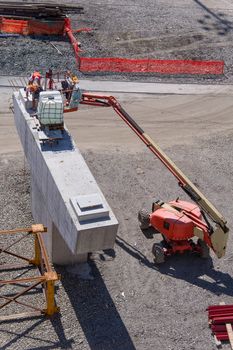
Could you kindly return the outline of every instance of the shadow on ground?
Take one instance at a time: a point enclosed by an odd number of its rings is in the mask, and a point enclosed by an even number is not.
[[[63,328],[60,321],[60,314],[51,319],[51,322],[58,337],[58,341],[49,340],[46,336],[46,332],[40,337],[34,336],[33,333],[34,330],[45,322],[45,318],[36,318],[32,320],[31,318],[25,318],[20,321],[21,324],[30,321],[30,326],[26,327],[26,329],[22,331],[15,331],[3,329],[1,327],[2,321],[0,324],[0,333],[8,336],[10,340],[3,345],[1,343],[1,350],[5,350],[15,348],[19,348],[16,343],[24,339],[25,343],[30,342],[36,342],[39,344],[43,342],[48,344],[46,345],[42,345],[33,347],[30,347],[30,350],[44,350],[51,349],[49,350],[56,349],[72,349],[73,339],[67,340],[63,331]],[[7,322],[11,324],[14,323],[19,323],[20,320],[11,320]],[[7,323],[5,320],[3,324]]]
[[[212,259],[203,259],[194,254],[188,253],[181,255],[175,255],[167,258],[166,262],[160,265],[156,265],[151,261],[136,248],[131,245],[120,237],[117,235],[116,243],[120,248],[146,266],[151,269],[158,270],[162,274],[168,275],[177,279],[181,279],[201,288],[207,290],[216,295],[226,294],[225,295],[233,296],[233,278],[227,273],[214,269]]]
[[[91,267],[94,278],[93,280],[81,280],[74,276],[71,276],[64,272],[63,268],[58,268],[60,273],[63,275],[62,284],[65,291],[70,300],[73,309],[81,326],[91,350],[105,350],[109,349],[114,350],[135,350],[135,347],[121,317],[116,308],[97,267],[94,262],[90,262]]]
[[[227,20],[225,14],[221,12],[216,13],[203,4],[203,2],[199,0],[193,0],[196,4],[200,6],[206,13],[203,17],[202,19],[198,20],[198,21],[202,26],[203,29],[207,31],[211,31],[212,30],[217,31],[217,34],[223,36],[228,34],[233,28],[233,24],[231,21]]]
[[[135,350],[135,347],[110,295],[98,269],[94,262],[90,261],[92,270],[93,280],[82,280],[74,275],[70,275],[63,267],[56,267],[57,272],[62,274],[62,284],[71,304],[78,321],[81,326],[88,343],[91,350],[105,350],[109,349],[114,350]],[[82,344],[76,343],[75,338],[67,339],[64,329],[64,319],[61,323],[61,315],[57,314],[49,320],[51,323],[58,340],[56,341],[50,339],[45,333],[41,335],[41,339],[32,332],[39,327],[48,327],[47,319],[44,318],[26,319],[21,320],[21,325],[25,322],[24,328],[20,327],[23,331],[9,329],[5,327],[1,327],[2,323],[0,323],[0,334],[7,336],[10,340],[1,346],[1,350],[6,350],[17,346],[17,342],[31,342],[30,350],[65,349],[82,349]],[[114,251],[107,251],[105,252],[109,257],[114,257]],[[77,326],[70,324],[65,325],[71,328]],[[37,343],[42,345],[33,347],[33,343]],[[18,320],[11,320],[10,323],[14,322],[18,323]],[[77,330],[77,340],[78,338],[78,328]],[[69,323],[69,315],[67,319]],[[29,326],[26,322],[30,322]],[[65,312],[65,310],[60,311]]]
[[[148,268],[156,270],[156,267],[153,261],[148,260],[146,256],[138,249],[130,244],[118,235],[116,239],[116,244],[127,253],[137,260],[142,264],[148,267]]]
[[[231,276],[227,273],[214,269],[212,259],[201,259],[200,257],[188,254],[181,256],[174,256],[169,258],[167,262],[159,267],[159,272],[173,277],[175,278],[184,280],[191,284],[195,285],[216,295],[220,295],[222,294],[226,295],[233,296],[233,280]]]

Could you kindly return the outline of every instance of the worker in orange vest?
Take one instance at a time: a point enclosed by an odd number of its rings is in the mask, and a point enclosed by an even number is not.
[[[41,85],[41,79],[42,77],[39,71],[34,71],[30,77],[29,80],[29,85],[30,83],[33,84],[34,82],[37,83],[39,85]]]
[[[28,100],[29,92],[32,96],[32,109],[35,110],[37,109],[38,99],[39,101],[39,95],[42,90],[41,86],[38,84],[36,80],[32,83],[30,81],[26,89],[26,97]]]

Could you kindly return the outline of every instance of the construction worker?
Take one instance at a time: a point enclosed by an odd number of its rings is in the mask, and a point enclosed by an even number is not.
[[[29,92],[32,96],[32,109],[36,111],[40,93],[43,89],[41,87],[37,82],[38,81],[34,81],[32,84],[30,81],[26,89],[26,96],[28,100]]]
[[[73,90],[76,85],[79,82],[78,77],[71,73],[72,72],[68,70],[65,72],[64,79],[61,83],[63,92],[65,94],[66,98],[66,105],[69,105],[71,98]]]
[[[79,81],[77,77],[78,76],[73,75],[72,78],[72,82],[73,86],[72,89],[72,93],[69,104],[69,108],[78,108],[78,106],[82,98],[82,93],[79,87]]]
[[[70,72],[72,71],[67,70],[64,77],[65,77],[65,79],[69,85],[70,88],[72,89],[75,84],[78,83],[78,79],[77,76],[72,73]]]
[[[78,77],[74,75],[72,75],[72,84],[75,85],[79,83]]]
[[[41,79],[42,77],[39,71],[35,70],[31,75],[29,79],[29,83],[34,83],[34,82],[38,84],[39,85],[41,85]]]
[[[67,71],[64,75],[64,80],[61,81],[62,92],[64,93],[66,100],[66,104],[68,100],[69,102],[70,96],[71,88],[69,75],[67,75]]]

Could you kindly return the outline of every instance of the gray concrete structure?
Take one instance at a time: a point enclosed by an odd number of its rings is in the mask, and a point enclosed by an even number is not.
[[[233,95],[233,85],[227,84],[208,84],[186,83],[181,84],[172,83],[168,83],[150,82],[146,83],[125,81],[117,81],[97,80],[79,79],[79,87],[85,91],[96,92],[119,93],[127,93],[154,94],[169,94],[192,95],[213,95],[217,94],[226,95]],[[10,80],[13,81],[15,88],[23,87],[22,81],[28,79],[25,77],[21,78],[23,77],[12,76]],[[9,77],[0,76],[0,87],[7,87],[11,86],[9,82]]]
[[[75,145],[71,136],[66,128],[62,136],[63,138],[53,145],[41,142],[39,138],[38,126],[38,122],[36,118],[29,114],[26,108],[26,98],[24,90],[20,88],[19,92],[15,92],[13,96],[15,122],[22,145],[31,170],[31,196],[32,214],[36,222],[42,223],[48,227],[48,234],[43,235],[51,259],[53,263],[62,264],[68,264],[86,261],[89,252],[112,248],[114,244],[118,226],[118,223],[111,209],[105,199],[95,180],[76,145]]]

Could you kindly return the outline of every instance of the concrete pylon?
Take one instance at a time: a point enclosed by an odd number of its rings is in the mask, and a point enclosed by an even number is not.
[[[15,124],[31,171],[31,200],[32,214],[35,222],[43,223],[48,229],[48,233],[44,233],[44,239],[51,261],[54,263],[63,265],[86,261],[88,253],[100,250],[113,248],[117,232],[118,223],[103,194],[97,184],[91,172],[67,129],[65,128],[61,139],[51,145],[47,142],[41,142],[39,125],[37,119],[28,113],[27,99],[24,90],[21,89],[13,94]]]

